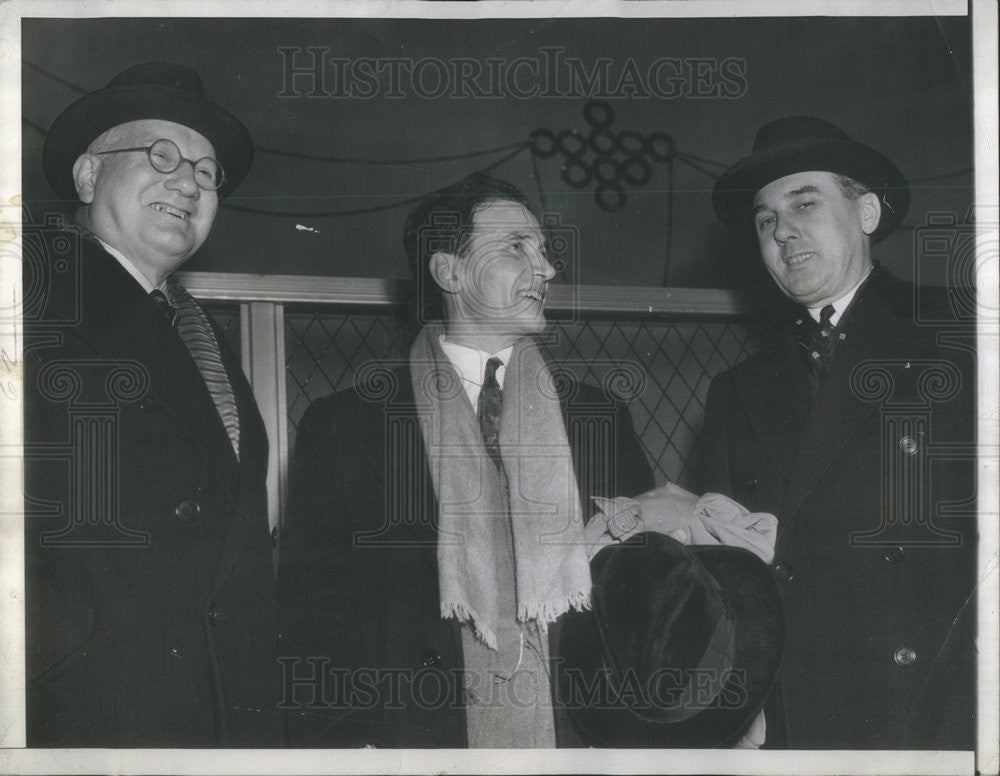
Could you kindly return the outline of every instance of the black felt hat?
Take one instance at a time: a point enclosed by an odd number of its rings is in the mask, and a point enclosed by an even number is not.
[[[770,122],[759,129],[755,137],[752,152],[725,171],[715,184],[712,199],[716,215],[736,231],[744,233],[753,229],[752,210],[754,196],[761,188],[782,177],[799,172],[824,171],[848,176],[862,183],[879,196],[882,202],[881,220],[871,238],[872,243],[878,242],[894,230],[905,216],[910,200],[909,184],[898,168],[884,155],[872,148],[855,141],[833,124],[815,117],[792,116]]]
[[[150,119],[171,121],[193,129],[210,141],[225,172],[225,180],[218,194],[225,197],[245,178],[254,157],[253,141],[247,129],[236,117],[205,97],[200,76],[188,67],[172,63],[146,62],[129,68],[114,77],[104,88],[81,97],[58,116],[47,133],[43,150],[43,168],[52,187],[63,199],[76,200],[76,192],[72,174],[73,164],[95,138],[112,127],[131,121]]]
[[[592,560],[593,610],[564,614],[556,664],[556,699],[567,710],[579,735],[592,746],[657,748],[722,747],[734,745],[753,721],[776,678],[784,640],[784,614],[777,586],[767,565],[747,549],[722,546],[687,547],[660,533],[641,533],[623,544],[606,547]]]

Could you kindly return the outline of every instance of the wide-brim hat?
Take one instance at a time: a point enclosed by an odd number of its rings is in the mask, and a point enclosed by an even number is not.
[[[46,136],[42,156],[46,177],[59,196],[70,201],[77,198],[72,172],[75,161],[100,134],[117,125],[137,120],[156,119],[174,122],[195,130],[212,143],[217,160],[223,165],[225,180],[218,194],[225,197],[244,179],[252,163],[254,152],[253,141],[247,129],[236,117],[205,97],[200,75],[188,67],[174,63],[146,62],[129,68],[114,77],[104,88],[83,96],[68,107],[56,118]]]
[[[894,230],[904,218],[910,202],[910,186],[896,165],[880,152],[852,139],[836,126],[819,118],[795,116],[772,121],[760,128],[756,134],[751,154],[736,163],[722,174],[715,185],[712,197],[713,206],[718,217],[737,232],[750,232],[753,228],[752,208],[755,195],[761,188],[778,179],[798,172],[825,171],[848,176],[862,183],[879,196],[882,204],[881,220],[871,236],[872,243],[878,242]]]
[[[746,732],[774,684],[783,650],[785,622],[779,591],[767,565],[747,549],[723,546],[687,547],[660,533],[641,533],[623,544],[606,547],[591,562],[593,581],[592,610],[564,614],[555,677],[556,699],[567,711],[579,735],[591,746],[655,748],[711,748],[732,746]]]

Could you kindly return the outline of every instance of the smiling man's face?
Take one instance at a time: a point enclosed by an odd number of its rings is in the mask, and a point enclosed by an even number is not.
[[[781,177],[759,190],[754,199],[754,224],[763,260],[769,272],[787,296],[807,307],[821,307],[842,297],[863,279],[871,266],[869,236],[877,226],[880,213],[876,195],[868,193],[853,199],[847,197],[835,174],[823,171],[808,171]]]
[[[494,345],[499,341],[510,344],[523,336],[542,331],[545,327],[544,302],[549,282],[556,272],[546,258],[545,241],[537,219],[521,203],[505,200],[494,200],[480,207],[473,216],[473,231],[454,265],[457,285],[450,310],[453,330],[490,338]]]
[[[218,208],[218,194],[197,187],[192,165],[184,160],[174,172],[162,173],[153,168],[146,153],[139,151],[101,155],[87,154],[95,168],[92,190],[81,194],[81,198],[88,206],[88,226],[95,235],[124,254],[155,285],[182,265],[203,244],[209,233]],[[216,156],[212,145],[203,135],[185,126],[164,120],[141,120],[118,126],[114,144],[105,150],[148,146],[161,137],[173,141],[185,159],[195,160]]]

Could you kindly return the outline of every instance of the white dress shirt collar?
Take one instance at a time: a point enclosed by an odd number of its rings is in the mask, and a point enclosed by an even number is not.
[[[853,299],[860,287],[870,275],[874,268],[873,266],[860,281],[846,294],[832,303],[834,308],[834,313],[830,319],[833,326],[837,325],[843,313]],[[817,324],[820,320],[822,307],[807,308],[810,315]]]
[[[500,359],[503,364],[497,369],[496,376],[498,384],[503,388],[507,364],[512,354],[513,346],[509,346],[496,353],[491,354],[480,350],[451,342],[441,335],[439,341],[443,351],[456,370],[463,383],[463,387],[473,407],[477,407],[477,403],[483,380],[487,361],[494,356]]]

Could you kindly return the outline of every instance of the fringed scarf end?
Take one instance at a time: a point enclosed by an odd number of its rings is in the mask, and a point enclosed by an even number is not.
[[[589,610],[591,606],[591,599],[590,590],[574,592],[563,598],[552,601],[540,602],[532,604],[520,604],[518,608],[518,621],[523,622],[534,620],[544,629],[547,624],[553,622],[571,608],[577,611]]]
[[[481,625],[479,617],[467,605],[456,602],[441,602],[441,618],[446,619],[454,619],[471,625],[476,637],[491,650],[498,651],[496,634],[490,629]]]

